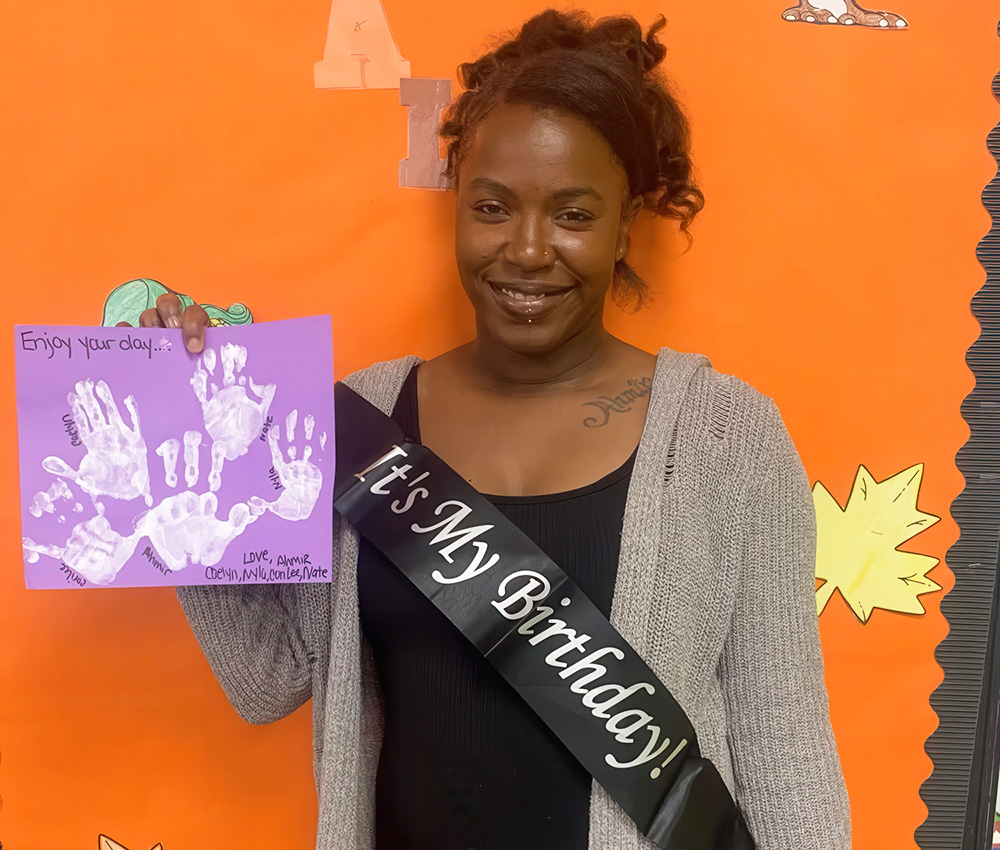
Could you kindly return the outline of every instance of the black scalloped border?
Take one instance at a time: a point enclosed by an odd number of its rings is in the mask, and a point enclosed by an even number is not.
[[[1000,655],[996,650],[996,623],[990,624],[998,582],[998,541],[1000,537],[1000,170],[983,191],[982,200],[993,221],[990,231],[977,245],[977,256],[986,272],[986,282],[972,299],[971,308],[981,327],[980,335],[967,352],[966,361],[975,376],[975,386],[960,407],[972,434],[956,455],[956,464],[965,477],[965,486],[950,508],[960,530],[960,539],[949,549],[946,560],[955,576],[955,586],[942,601],[942,612],[952,627],[934,653],[944,672],[944,679],[929,699],[940,723],[924,746],[934,765],[931,776],[921,785],[920,794],[928,808],[928,817],[914,833],[919,846],[925,850],[987,850],[994,802],[988,789],[996,789],[997,749],[996,722],[1000,696],[995,678]],[[1000,123],[988,134],[987,146],[1000,168]],[[1000,101],[1000,72],[991,84],[994,96]]]

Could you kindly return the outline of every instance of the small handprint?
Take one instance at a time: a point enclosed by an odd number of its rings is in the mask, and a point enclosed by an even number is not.
[[[310,516],[319,496],[322,486],[322,471],[311,461],[312,447],[308,445],[304,448],[302,458],[298,460],[295,445],[288,445],[288,461],[284,460],[278,445],[280,437],[279,427],[275,426],[268,433],[268,442],[272,458],[273,467],[283,488],[279,498],[273,502],[267,502],[259,497],[251,497],[250,509],[255,517],[268,510],[284,519],[294,521],[304,520]],[[293,442],[298,410],[293,410],[286,419],[286,434],[288,443]],[[309,414],[304,420],[304,429],[307,442],[313,438],[314,418]]]
[[[188,489],[165,499],[153,509],[142,516],[136,528],[138,533],[148,537],[165,564],[172,570],[179,570],[191,564],[212,566],[218,563],[230,542],[255,520],[245,503],[238,503],[231,509],[227,520],[217,519],[218,500],[215,494],[221,484],[221,470],[224,458],[218,443],[212,445],[212,466],[208,477],[210,492],[199,495],[191,491],[200,480],[200,448],[203,441],[201,432],[188,430],[184,433],[182,441],[175,438],[165,440],[156,450],[164,461],[164,481],[170,488],[178,485],[177,464],[183,443],[184,481]]]
[[[45,491],[40,491],[35,494],[31,504],[28,509],[32,516],[39,518],[43,513],[55,514],[57,502],[73,500],[73,494],[69,487],[63,479],[60,478]],[[83,509],[81,503],[73,501],[72,512],[80,513]],[[66,516],[59,514],[59,521],[64,522]]]
[[[134,552],[141,535],[137,530],[130,537],[124,537],[112,528],[105,517],[103,505],[95,501],[98,515],[75,525],[64,547],[36,543],[29,537],[22,538],[24,557],[30,563],[37,562],[40,554],[58,559],[92,582],[100,584],[111,584],[121,569]]]
[[[197,431],[186,431],[183,438],[185,467],[184,478],[186,486],[190,489],[196,485],[200,477],[200,459],[199,450],[202,443],[202,434]],[[181,443],[175,438],[170,438],[161,443],[155,451],[164,461],[164,481],[171,489],[179,484],[176,469]],[[210,491],[217,492],[221,486],[222,481],[221,472],[224,460],[223,447],[218,443],[213,443],[211,449],[211,459],[212,463],[208,478]]]
[[[179,570],[191,564],[213,566],[221,560],[230,542],[242,533],[248,525],[256,520],[245,503],[238,503],[230,509],[227,521],[217,518],[218,500],[214,493],[196,494],[188,490],[165,499],[155,508],[144,515],[137,526],[137,533],[148,537],[165,564],[172,570]]]
[[[221,346],[220,353],[223,369],[223,385],[221,389],[214,383],[209,384],[209,378],[214,377],[217,364],[215,350],[207,348],[198,362],[191,384],[202,407],[205,428],[213,442],[213,457],[217,454],[231,461],[246,453],[253,440],[259,435],[276,390],[275,384],[258,385],[251,379],[241,374],[246,364],[247,352],[245,347],[227,343]],[[248,395],[246,388],[247,382],[259,402]]]
[[[147,450],[140,431],[138,414],[133,396],[126,396],[124,403],[131,417],[132,428],[126,426],[106,382],[87,379],[76,383],[74,392],[69,393],[67,398],[82,441],[87,450],[78,470],[73,470],[61,457],[49,456],[41,464],[46,471],[72,480],[91,496],[108,496],[129,501],[142,495],[147,505],[152,504],[147,463]],[[105,405],[103,412],[97,399]]]

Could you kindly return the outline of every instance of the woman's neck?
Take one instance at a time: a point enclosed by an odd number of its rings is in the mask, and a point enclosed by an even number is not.
[[[471,380],[494,391],[514,395],[542,395],[595,382],[605,373],[616,349],[624,344],[602,327],[596,332],[581,334],[567,341],[551,352],[526,354],[509,348],[493,337],[480,334],[477,339],[462,348],[463,360]]]

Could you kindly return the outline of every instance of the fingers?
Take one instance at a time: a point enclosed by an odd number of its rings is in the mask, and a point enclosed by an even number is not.
[[[85,444],[89,444],[89,439],[92,433],[92,429],[90,421],[77,394],[71,391],[66,397],[71,408],[73,418],[79,431],[81,438]]]
[[[194,304],[184,307],[176,293],[164,293],[157,298],[155,307],[143,311],[140,315],[139,326],[165,328],[182,329],[185,348],[192,353],[200,353],[204,347],[204,331],[209,321],[208,313],[200,305]],[[126,322],[117,326],[126,326]]]
[[[132,326],[129,322],[125,321],[121,321],[116,324],[115,327],[132,327]]]
[[[218,507],[218,500],[214,493],[211,492],[202,494],[199,498],[199,512],[202,516],[214,518]]]
[[[124,399],[124,403],[130,415],[132,426],[132,431],[136,437],[140,437],[140,424],[139,417],[134,397],[130,394]]]
[[[269,503],[257,496],[252,496],[248,501],[248,509],[251,516],[255,519],[260,516],[266,511],[273,510],[273,503]]]
[[[214,492],[218,491],[221,486],[221,472],[225,459],[225,445],[220,442],[213,442],[211,449],[211,461],[212,465],[209,477],[210,490]]]
[[[224,387],[232,386],[235,382],[235,376],[242,371],[245,366],[247,357],[247,351],[244,347],[229,343],[225,343],[220,350],[220,357],[223,363],[224,379]]]
[[[176,487],[178,480],[176,473],[176,466],[179,454],[180,445],[180,441],[175,438],[169,438],[162,443],[155,450],[156,454],[163,458],[164,466],[164,481],[170,487]]]
[[[76,383],[75,388],[77,397],[88,417],[93,431],[104,427],[108,424],[94,394],[94,384],[92,380],[88,379]]]
[[[48,456],[42,462],[42,466],[44,470],[52,474],[63,476],[75,481],[79,475],[78,471],[71,469],[63,459],[56,456]]]
[[[160,295],[156,300],[156,310],[164,326],[173,329],[178,329],[182,327],[182,318],[183,306],[177,294],[170,292]]]
[[[199,467],[199,455],[198,450],[202,441],[202,434],[197,431],[186,431],[183,438],[184,442],[185,480],[188,488],[192,487],[197,483],[200,476]]]
[[[280,479],[284,474],[284,470],[285,464],[280,452],[278,445],[280,437],[280,428],[276,424],[268,433],[267,440],[272,458],[272,463]]]
[[[102,401],[105,406],[107,418],[110,424],[123,434],[128,430],[120,414],[120,412],[108,386],[104,380],[99,380],[96,386],[97,397]]]
[[[155,327],[162,328],[166,327],[160,314],[156,308],[150,308],[140,313],[139,324],[140,327]]]
[[[204,349],[205,341],[205,329],[208,324],[209,318],[207,312],[199,305],[193,304],[184,309],[181,319],[181,326],[183,330],[184,345],[189,352],[195,354],[199,353]]]
[[[265,418],[275,393],[276,389],[276,385],[272,384],[256,384],[251,376],[249,379],[249,384],[252,391],[262,402],[262,414]]]

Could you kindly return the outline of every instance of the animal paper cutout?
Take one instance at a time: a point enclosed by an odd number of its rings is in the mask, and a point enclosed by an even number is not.
[[[891,30],[908,28],[908,22],[901,16],[892,12],[868,10],[853,0],[799,0],[796,6],[783,10],[782,15],[785,21],[827,25],[838,25]]]
[[[157,298],[162,294],[172,293],[178,296],[184,308],[193,304],[194,300],[187,295],[175,291],[156,280],[145,278],[131,280],[116,287],[106,299],[101,324],[106,327],[113,327],[124,321],[136,327],[139,323],[139,317],[144,310],[155,307]],[[202,304],[209,317],[209,326],[232,326],[250,324],[253,320],[251,312],[244,304],[238,302],[225,309],[209,304]]]

